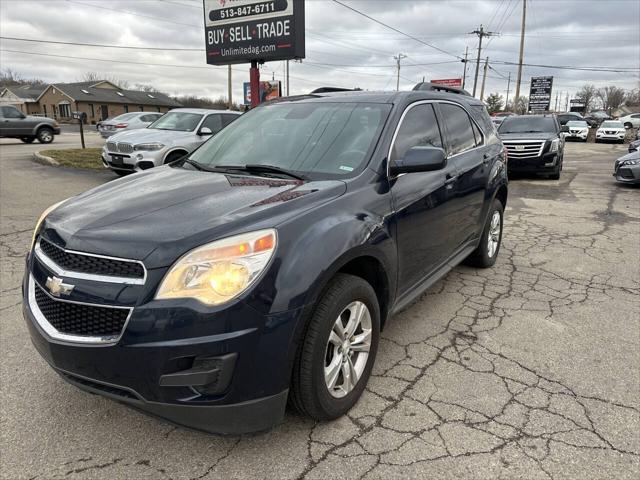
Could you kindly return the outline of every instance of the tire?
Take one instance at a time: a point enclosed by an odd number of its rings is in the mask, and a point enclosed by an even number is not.
[[[21,141],[28,144],[33,143],[35,139],[35,137],[21,137]]]
[[[633,126],[631,122],[625,122],[624,124],[624,128],[626,129],[630,129],[634,127]]]
[[[502,204],[498,199],[494,199],[490,209],[481,235],[481,239],[479,245],[465,261],[466,264],[472,266],[480,268],[488,268],[494,265],[500,250],[503,227],[503,214],[504,210]],[[489,238],[492,227],[493,218],[496,213],[499,217],[499,222],[497,236],[497,243],[494,247],[492,253],[490,253],[489,246]],[[491,239],[496,240],[495,228]]]
[[[40,143],[45,144],[51,143],[52,142],[54,138],[54,134],[52,129],[48,127],[40,127],[36,133],[36,137]]]
[[[163,163],[165,165],[173,162],[188,154],[181,152],[173,152],[166,156]]]
[[[376,357],[380,327],[380,309],[376,295],[371,285],[360,277],[344,274],[337,274],[329,283],[312,314],[302,340],[299,345],[294,364],[289,399],[291,405],[302,414],[319,421],[335,419],[345,414],[355,405],[366,386]],[[361,324],[356,329],[352,338],[366,335],[364,326],[370,326],[369,347],[368,354],[365,358],[362,351],[349,351],[348,357],[342,353],[336,328],[339,320],[342,327],[349,327],[349,321],[362,306],[367,308]],[[331,390],[325,378],[325,369],[335,364],[337,372]],[[343,387],[348,384],[344,372],[354,371],[358,377],[354,386]],[[365,320],[367,311],[370,324]],[[336,341],[330,342],[330,334]],[[366,341],[358,345],[366,345]]]

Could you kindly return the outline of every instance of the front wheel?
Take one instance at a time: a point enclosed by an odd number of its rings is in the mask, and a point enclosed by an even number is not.
[[[360,277],[339,273],[330,282],[313,313],[295,360],[290,392],[290,402],[299,412],[316,420],[330,420],[345,414],[355,405],[367,384],[377,351],[380,327],[380,310],[376,295],[371,285]]]
[[[38,131],[36,135],[37,138],[40,143],[47,144],[52,142],[54,137],[54,134],[52,129],[47,127],[41,127]]]
[[[624,128],[627,129],[631,129],[633,126],[631,122],[625,122],[624,124]]]
[[[481,237],[479,245],[465,261],[468,265],[481,268],[487,268],[494,265],[500,249],[501,244],[503,220],[503,205],[498,199],[494,199],[491,206]]]

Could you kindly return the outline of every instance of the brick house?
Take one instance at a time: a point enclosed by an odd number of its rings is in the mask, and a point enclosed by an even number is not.
[[[26,115],[40,114],[40,106],[37,100],[38,98],[46,88],[46,85],[15,85],[2,88],[0,88],[0,105],[11,105],[16,107],[19,109]]]
[[[122,89],[108,81],[91,82],[60,83],[50,85],[43,90],[37,99],[39,107],[39,114],[62,121],[72,121],[72,112],[78,111],[86,113],[86,123],[94,124],[101,120],[129,112],[144,111],[165,112],[182,105],[161,93]]]

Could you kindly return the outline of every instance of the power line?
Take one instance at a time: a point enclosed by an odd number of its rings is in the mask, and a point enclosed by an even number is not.
[[[68,2],[74,4],[115,12],[120,14],[124,13],[129,15],[156,20],[178,25],[185,26],[202,28],[204,24],[190,24],[176,21],[160,17],[152,16],[130,11],[129,10],[117,9],[101,6],[102,5],[84,3],[76,0],[65,0]]]
[[[205,50],[204,48],[184,48],[162,47],[151,47],[133,46],[115,45],[72,42],[24,38],[0,36],[0,39],[25,42],[52,44],[69,45],[76,46],[95,47],[119,49],[147,50],[164,51],[194,51],[201,52]]]
[[[333,2],[338,4],[370,20],[407,37],[433,49],[445,54],[461,60],[463,58],[458,55],[449,52],[429,43],[422,40],[414,36],[400,30],[381,21],[346,4],[338,0],[333,0]]]

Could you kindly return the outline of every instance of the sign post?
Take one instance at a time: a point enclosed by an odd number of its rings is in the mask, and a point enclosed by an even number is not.
[[[531,79],[529,99],[529,111],[549,111],[550,107],[553,79],[552,75],[545,77],[532,77]]]
[[[227,65],[243,63],[250,63],[250,83],[253,92],[259,92],[259,72],[258,65],[268,61],[300,59],[305,57],[305,0],[203,0],[207,64],[215,65]],[[252,108],[260,103],[260,95],[251,95]]]
[[[79,120],[79,129],[82,149],[85,149],[85,142],[83,129],[83,125],[85,118],[86,114],[83,112],[77,111],[72,112],[72,118]]]

